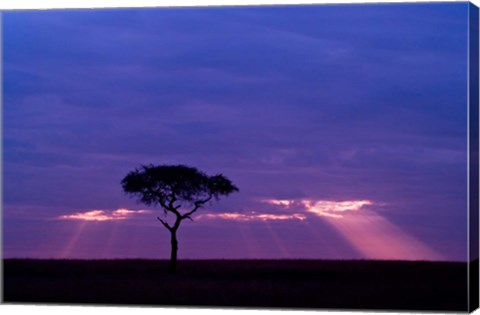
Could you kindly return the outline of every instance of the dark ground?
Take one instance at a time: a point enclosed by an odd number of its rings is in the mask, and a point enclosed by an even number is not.
[[[4,263],[4,303],[25,303],[147,305],[220,306],[237,307],[351,309],[386,310],[422,310],[467,311],[467,263],[370,261],[273,260],[227,260],[179,261],[177,274],[166,273],[168,262],[152,260],[45,260],[6,259]]]

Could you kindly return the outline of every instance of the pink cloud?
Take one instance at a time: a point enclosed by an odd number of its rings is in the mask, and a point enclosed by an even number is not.
[[[287,214],[271,214],[251,212],[249,213],[238,213],[234,212],[232,213],[204,214],[197,216],[197,219],[220,219],[224,220],[247,221],[267,221],[290,220],[300,220],[302,221],[306,219],[305,215],[299,213]]]
[[[56,219],[65,220],[69,220],[92,221],[103,221],[122,220],[127,219],[133,215],[151,212],[147,210],[130,210],[121,208],[113,211],[107,210],[93,210],[82,212],[78,212],[73,214],[60,216]]]
[[[373,205],[373,202],[369,200],[350,200],[344,201],[322,200],[315,200],[305,199],[297,200],[265,199],[261,201],[269,204],[276,206],[287,208],[292,208],[296,206],[304,209],[308,212],[320,216],[328,217],[333,218],[341,218],[345,212],[354,211],[359,211],[365,206]]]

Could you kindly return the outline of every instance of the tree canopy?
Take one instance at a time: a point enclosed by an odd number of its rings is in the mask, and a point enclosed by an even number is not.
[[[183,206],[203,204],[214,198],[218,200],[221,195],[225,196],[239,190],[231,181],[221,174],[209,176],[195,168],[183,165],[165,165],[155,166],[150,164],[142,166],[129,173],[122,181],[122,185],[123,189],[126,193],[137,197],[139,201],[148,205],[160,205],[166,210],[177,210]]]

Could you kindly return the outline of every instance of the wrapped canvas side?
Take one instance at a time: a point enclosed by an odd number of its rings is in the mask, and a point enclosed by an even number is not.
[[[469,10],[469,45],[468,49],[469,57],[469,79],[469,85],[468,89],[469,93],[469,190],[469,293],[468,306],[470,312],[478,308],[479,304],[479,204],[479,8],[470,3]]]

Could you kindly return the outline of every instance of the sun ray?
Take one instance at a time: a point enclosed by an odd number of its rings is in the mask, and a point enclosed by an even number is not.
[[[103,252],[103,254],[104,258],[108,258],[114,254],[112,250],[113,248],[114,243],[117,238],[119,224],[116,220],[115,222],[113,222],[111,227],[110,227],[108,236],[105,243],[105,248]]]
[[[248,252],[246,256],[250,258],[259,257],[259,256],[262,252],[259,248],[258,244],[258,240],[255,239],[251,234],[252,234],[250,230],[249,226],[246,225],[241,223],[242,222],[237,222],[237,226],[244,242],[245,247]]]
[[[71,258],[71,254],[75,248],[76,245],[81,237],[88,222],[84,221],[83,222],[79,222],[76,227],[73,231],[63,250],[61,251],[60,256],[61,259]]]
[[[295,207],[303,206],[306,212],[312,214],[321,218],[331,225],[351,246],[366,258],[371,259],[437,260],[442,260],[444,257],[419,240],[415,238],[384,217],[376,213],[372,208],[383,204],[364,199],[358,200],[313,200],[309,199],[295,200],[286,200],[264,199],[263,202],[280,207],[288,209]]]
[[[333,227],[357,250],[369,259],[411,260],[441,260],[445,258],[422,242],[416,239],[383,217],[373,213],[346,216],[340,219],[325,217],[325,220]]]
[[[280,237],[278,235],[272,227],[270,222],[266,221],[263,221],[264,225],[266,229],[269,233],[271,238],[279,251],[283,258],[287,258],[290,257],[290,252],[284,244]]]

